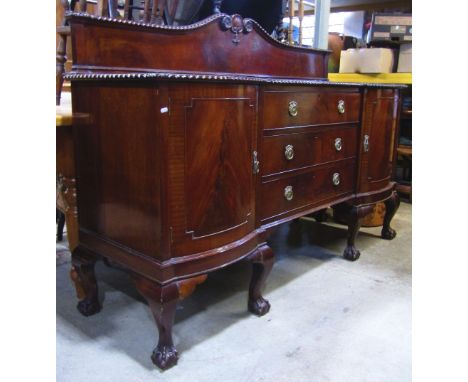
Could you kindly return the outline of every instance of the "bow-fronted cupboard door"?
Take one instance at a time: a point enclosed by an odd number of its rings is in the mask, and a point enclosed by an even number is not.
[[[360,144],[361,165],[359,174],[358,193],[366,193],[385,188],[391,181],[396,152],[396,139],[399,103],[399,94],[398,90],[392,89],[375,89],[369,88],[364,91],[364,103],[362,119],[361,139]]]
[[[200,253],[231,244],[239,240],[247,240],[254,235],[255,209],[255,184],[256,170],[254,164],[256,149],[257,124],[256,120],[257,90],[255,86],[223,84],[219,83],[193,84],[177,83],[169,84],[165,92],[167,101],[167,127],[163,139],[167,148],[166,198],[168,207],[168,229],[171,257]]]

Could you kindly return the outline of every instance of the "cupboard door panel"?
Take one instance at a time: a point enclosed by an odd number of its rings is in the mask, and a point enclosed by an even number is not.
[[[201,237],[230,229],[246,223],[251,212],[251,188],[252,168],[250,159],[251,155],[251,132],[248,100],[244,99],[193,99],[191,105],[186,108],[186,172],[187,230],[193,233],[193,237]]]
[[[169,171],[168,177],[169,187],[168,197],[170,201],[170,224],[172,231],[172,251],[174,256],[182,256],[189,253],[200,252],[238,240],[254,230],[254,176],[252,168],[252,156],[256,146],[256,88],[251,86],[217,85],[190,86],[172,85],[169,89],[170,111],[168,139]]]
[[[395,151],[396,127],[398,107],[398,92],[395,90],[379,90],[373,89],[368,91],[364,110],[363,123],[363,131],[361,143],[361,150],[362,154],[360,192],[372,191],[386,186],[389,182],[391,178]]]

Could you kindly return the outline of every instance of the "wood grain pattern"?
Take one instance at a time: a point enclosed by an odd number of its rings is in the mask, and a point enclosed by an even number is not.
[[[363,192],[376,191],[386,186],[390,182],[393,167],[396,147],[395,139],[397,124],[397,116],[399,101],[398,91],[386,89],[367,89],[365,97],[366,100],[363,112],[362,122],[361,145],[360,149],[361,155],[361,162],[359,191]],[[364,151],[363,143],[365,134],[369,137],[369,141],[368,152]]]
[[[219,14],[196,25],[179,27],[158,26],[147,24],[114,20],[77,14],[69,16],[72,28],[73,46],[73,71],[86,71],[99,67],[101,71],[123,72],[137,69],[141,72],[159,70],[173,71],[182,68],[186,72],[205,72],[230,73],[282,77],[327,78],[327,63],[329,52],[288,46],[271,38],[256,22],[252,22],[252,30],[249,34],[241,33],[238,44],[232,42],[234,36],[232,31],[223,27],[222,21],[227,15]],[[192,46],[197,46],[197,54],[193,54]]]
[[[262,182],[262,186],[260,191],[263,196],[259,206],[259,213],[261,218],[264,223],[272,219],[277,219],[285,213],[293,212],[297,209],[302,208],[307,206],[318,205],[323,201],[341,197],[352,194],[355,186],[355,170],[356,162],[352,159],[347,159],[342,161],[320,166],[316,169],[301,172],[296,174],[270,181]],[[292,187],[294,196],[292,200],[287,200],[284,195],[285,188],[289,186]],[[336,173],[340,174],[340,184],[336,186],[332,183],[333,175]]]
[[[270,129],[281,128],[293,126],[324,125],[322,124],[347,123],[358,122],[360,119],[360,108],[361,96],[357,89],[346,89],[345,91],[331,88],[325,88],[321,89],[313,88],[295,88],[289,89],[285,89],[273,91],[265,91],[263,94],[263,101],[265,106],[262,113],[263,129]],[[291,101],[297,102],[298,108],[297,116],[291,116],[288,111],[288,106]],[[343,99],[345,106],[345,113],[339,113],[338,108],[338,102]]]
[[[168,176],[171,180],[167,193],[170,213],[169,217],[172,230],[171,256],[183,256],[195,251],[199,252],[230,243],[243,237],[254,229],[255,214],[254,199],[254,181],[252,169],[252,153],[256,148],[256,88],[251,86],[213,85],[202,85],[198,84],[190,86],[173,84],[169,88],[170,110],[168,144],[169,149]]]
[[[74,112],[88,117],[74,121],[79,239],[73,254],[73,278],[79,281],[80,311],[91,315],[100,309],[93,266],[99,255],[126,269],[133,275],[138,290],[148,301],[159,331],[159,340],[151,358],[158,367],[165,369],[177,364],[178,354],[172,339],[172,328],[178,300],[189,295],[209,272],[246,258],[254,263],[247,308],[256,315],[266,314],[271,306],[261,293],[275,258],[266,241],[274,226],[333,205],[343,206],[349,215],[348,240],[345,258],[355,260],[360,255],[354,244],[363,217],[377,201],[385,201],[387,212],[382,236],[390,240],[396,235],[389,225],[398,205],[389,176],[394,159],[396,118],[399,106],[398,90],[390,86],[334,84],[325,81],[328,52],[285,47],[267,37],[258,25],[239,16],[229,17],[221,14],[195,25],[176,28],[74,15],[70,18],[75,66],[71,75]],[[284,146],[294,145],[294,158],[285,159]],[[298,102],[297,117],[288,112],[290,100]],[[369,151],[363,151],[363,137],[369,135]],[[341,138],[341,150],[336,150],[336,138]],[[338,107],[340,99],[345,103],[342,112]]]
[[[311,132],[303,133],[294,133],[271,136],[265,136],[263,140],[262,163],[262,176],[269,176],[285,172],[289,172],[306,167],[314,166],[339,160],[352,158],[356,156],[356,151],[358,135],[358,126],[354,125],[348,125],[345,127],[331,127],[315,129]],[[287,145],[292,145],[293,155],[293,159],[287,159],[285,152]],[[335,139],[340,139],[340,150],[336,150]]]
[[[89,231],[151,257],[158,257],[160,252],[161,229],[159,195],[160,191],[160,179],[159,156],[155,155],[159,151],[158,138],[160,129],[155,108],[157,91],[153,86],[134,86],[128,83],[115,85],[109,84],[82,83],[73,85],[73,111],[90,114],[92,120],[88,123],[75,126],[75,144],[80,181],[78,203],[80,228]]]
[[[249,99],[235,98],[192,98],[191,105],[185,107],[185,122],[186,163],[185,174],[186,186],[185,195],[187,203],[187,231],[193,233],[193,237],[201,237],[228,230],[247,223],[252,212],[251,198],[252,192],[252,167],[249,159],[252,155],[252,112],[244,111],[252,108]]]

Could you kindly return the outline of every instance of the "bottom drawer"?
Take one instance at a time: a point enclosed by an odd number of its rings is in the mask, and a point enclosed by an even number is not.
[[[322,201],[335,198],[337,199],[353,192],[355,184],[356,174],[356,164],[355,159],[350,159],[318,167],[310,171],[287,177],[265,182],[261,184],[260,207],[260,219],[263,221],[270,218],[297,212],[297,210],[310,206],[311,207],[318,204]]]

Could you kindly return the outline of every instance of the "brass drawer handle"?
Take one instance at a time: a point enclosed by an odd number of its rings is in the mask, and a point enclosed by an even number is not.
[[[334,186],[338,186],[340,183],[340,174],[338,173],[334,173],[332,179],[333,184]]]
[[[344,114],[345,112],[345,101],[343,100],[339,100],[338,103],[337,107],[338,111],[340,114]]]
[[[290,116],[294,117],[298,115],[298,103],[295,101],[290,101],[288,105],[288,111]]]
[[[284,155],[287,160],[292,160],[294,157],[294,149],[293,145],[287,145],[285,146]]]
[[[342,139],[340,138],[336,138],[334,144],[336,151],[341,151],[342,149]]]
[[[294,197],[293,190],[292,186],[286,186],[284,190],[284,196],[286,200],[291,201],[293,198]]]

